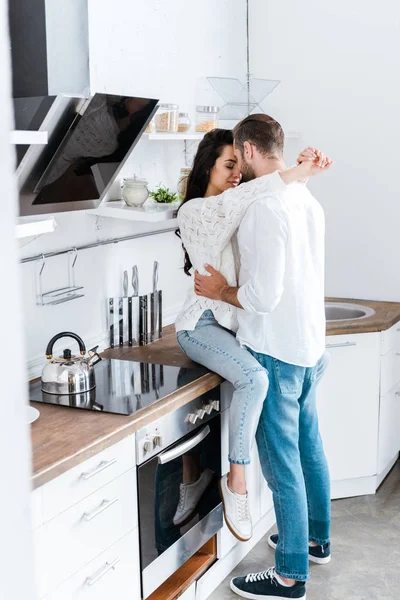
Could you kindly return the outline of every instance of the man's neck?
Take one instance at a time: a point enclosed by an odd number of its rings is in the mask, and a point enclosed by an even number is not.
[[[274,158],[268,157],[260,160],[259,164],[254,166],[254,172],[256,177],[259,177],[270,174],[278,170],[281,171],[287,168],[283,159],[278,157]]]

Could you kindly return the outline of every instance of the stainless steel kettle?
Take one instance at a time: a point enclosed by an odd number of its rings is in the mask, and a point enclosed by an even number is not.
[[[54,336],[49,342],[46,351],[46,357],[49,361],[45,366],[43,370],[41,379],[42,385],[42,391],[51,394],[77,394],[89,391],[95,387],[95,377],[94,366],[102,359],[97,353],[98,346],[88,351],[88,357],[86,357],[86,348],[82,339],[76,334],[69,332],[63,332]],[[69,337],[75,339],[79,346],[80,356],[72,355],[69,348],[64,349],[63,355],[57,358],[53,358],[53,347],[56,341],[64,337]]]

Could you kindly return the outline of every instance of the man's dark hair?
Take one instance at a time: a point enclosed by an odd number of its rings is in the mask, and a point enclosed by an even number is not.
[[[262,155],[280,156],[283,152],[284,140],[284,134],[281,125],[271,117],[265,114],[255,114],[247,117],[240,122],[233,130],[235,145],[243,155],[244,143],[246,141],[254,145]]]

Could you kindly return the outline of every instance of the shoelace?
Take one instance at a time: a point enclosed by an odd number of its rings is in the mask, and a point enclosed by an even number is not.
[[[246,583],[250,582],[251,583],[259,581],[264,581],[270,579],[277,587],[278,583],[275,576],[275,569],[276,568],[272,567],[268,569],[268,570],[256,573],[251,573],[246,576],[245,581]]]
[[[242,497],[238,495],[236,495],[237,510],[238,518],[239,521],[248,521],[250,518],[248,506],[248,500],[247,495]]]
[[[184,484],[180,484],[180,495],[178,507],[178,510],[182,510],[184,505],[185,497],[186,487]]]

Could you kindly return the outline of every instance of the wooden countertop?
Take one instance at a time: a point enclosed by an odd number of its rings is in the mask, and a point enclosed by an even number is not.
[[[400,303],[393,302],[332,298],[327,298],[326,301],[356,304],[362,305],[374,309],[376,314],[371,317],[359,320],[349,321],[340,321],[327,323],[327,335],[353,334],[383,331],[387,330],[400,321]]]
[[[31,402],[40,412],[40,418],[32,424],[31,429],[33,464],[33,487],[37,488],[104,449],[133,433],[145,425],[176,409],[217,386],[223,381],[221,377],[213,373],[208,373],[148,407],[142,409],[130,416],[101,413],[83,410],[72,410],[66,407],[57,407],[40,403]],[[164,338],[146,347],[136,348],[127,347],[110,350],[103,353],[103,357],[129,360],[135,360],[160,364],[186,367],[198,366],[185,356],[176,343],[174,325],[164,329]]]
[[[31,427],[33,462],[33,488],[38,487],[60,475],[69,469],[134,432],[140,428],[183,405],[220,384],[222,379],[214,373],[209,373],[148,407],[142,409],[130,417],[52,406],[39,403],[32,403],[40,412],[40,417]],[[141,361],[167,365],[187,367],[196,365],[186,357],[176,343],[174,326],[169,326],[164,329],[164,338],[146,347],[136,348],[125,347],[105,351],[103,357]],[[376,315],[363,320],[327,324],[327,335],[333,335],[382,331],[388,329],[400,320],[400,303],[357,300],[349,300],[328,298],[327,301],[346,302],[365,305],[376,310]]]

